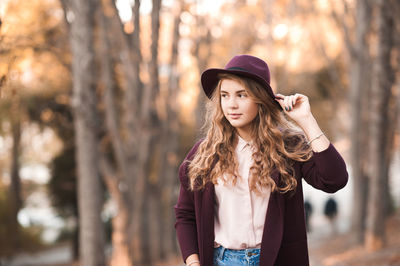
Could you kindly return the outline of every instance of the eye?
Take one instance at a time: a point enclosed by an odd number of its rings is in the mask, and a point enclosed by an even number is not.
[[[221,93],[221,98],[226,98],[227,96],[227,94],[223,93]]]
[[[245,93],[239,93],[238,97],[239,96],[241,98],[247,97],[247,94]]]

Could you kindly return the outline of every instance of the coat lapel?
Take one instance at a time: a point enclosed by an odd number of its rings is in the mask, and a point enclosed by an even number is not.
[[[262,240],[260,259],[260,265],[264,266],[269,265],[273,265],[279,251],[282,239],[283,233],[283,227],[284,213],[285,203],[283,195],[276,191],[271,193],[269,201],[263,233]],[[279,180],[280,174],[278,170],[274,169],[271,174],[272,179],[274,180],[276,184],[279,184]]]
[[[202,240],[202,246],[204,257],[204,265],[213,265],[214,240],[215,236],[214,235],[214,213],[215,191],[214,184],[208,183],[204,190],[202,201],[201,219],[202,233],[203,242]]]

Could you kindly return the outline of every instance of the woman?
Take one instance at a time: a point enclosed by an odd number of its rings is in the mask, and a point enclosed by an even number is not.
[[[175,207],[177,236],[185,263],[190,266],[233,265],[309,265],[301,179],[303,178],[314,187],[330,193],[335,192],[346,185],[348,177],[345,163],[340,155],[321,130],[311,112],[307,96],[297,94],[289,96],[274,94],[270,86],[270,74],[267,64],[261,59],[248,55],[239,55],[230,60],[224,69],[209,69],[202,73],[201,79],[204,92],[210,99],[208,104],[206,137],[195,144],[180,167],[179,176],[181,184],[178,202]],[[285,115],[296,123],[297,127],[287,120]]]

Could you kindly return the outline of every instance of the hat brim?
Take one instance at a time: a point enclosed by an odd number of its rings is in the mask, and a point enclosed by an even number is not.
[[[201,81],[202,87],[207,97],[211,99],[213,93],[217,85],[218,85],[219,79],[218,75],[223,73],[228,74],[232,74],[245,77],[250,78],[256,81],[262,85],[266,89],[268,93],[274,101],[278,105],[281,110],[282,108],[279,103],[275,100],[275,96],[271,87],[265,80],[252,73],[243,70],[231,69],[223,69],[211,68],[203,72],[201,76]]]

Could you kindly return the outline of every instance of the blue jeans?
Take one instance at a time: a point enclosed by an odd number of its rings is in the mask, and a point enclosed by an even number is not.
[[[221,246],[214,249],[214,266],[240,266],[244,265],[253,266],[259,266],[260,253],[260,249],[245,249],[239,250],[227,249]]]

